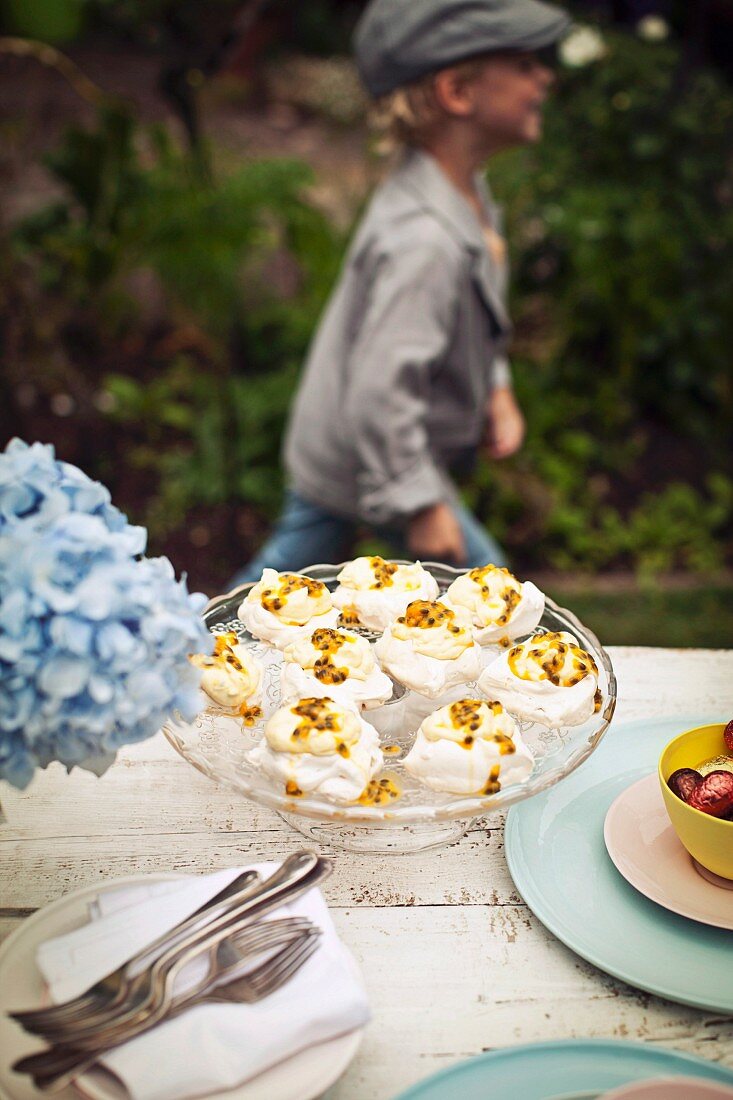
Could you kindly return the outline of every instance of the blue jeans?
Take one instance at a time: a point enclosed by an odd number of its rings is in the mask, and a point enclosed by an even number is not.
[[[299,571],[310,565],[329,562],[338,563],[348,558],[359,526],[356,522],[328,511],[306,500],[294,491],[289,489],[286,494],[283,510],[271,534],[254,558],[233,577],[230,583],[231,587],[260,579],[263,569],[268,567],[279,571]],[[497,543],[467,508],[460,504],[453,504],[465,541],[467,559],[462,564],[467,568],[475,568],[490,563],[503,566],[507,562],[504,553]],[[391,545],[397,558],[408,558],[412,556],[406,551],[405,532],[397,528],[375,529],[376,535]]]

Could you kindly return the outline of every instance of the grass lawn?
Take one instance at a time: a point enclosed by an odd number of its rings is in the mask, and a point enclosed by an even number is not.
[[[733,585],[686,588],[671,588],[647,591],[622,587],[617,592],[605,591],[591,592],[587,586],[571,588],[567,582],[554,586],[548,579],[546,591],[556,602],[572,611],[597,634],[603,645],[634,645],[675,647],[733,648]]]

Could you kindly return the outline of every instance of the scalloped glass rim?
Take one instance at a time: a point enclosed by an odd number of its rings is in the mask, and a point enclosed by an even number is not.
[[[174,748],[192,765],[216,782],[222,782],[252,800],[277,811],[314,820],[369,825],[376,827],[458,821],[494,813],[547,789],[571,773],[591,755],[610,724],[616,705],[617,685],[610,658],[594,634],[572,613],[547,597],[542,622],[549,616],[554,620],[546,627],[570,631],[594,657],[606,687],[601,711],[594,717],[598,723],[589,734],[586,723],[581,727],[565,727],[564,745],[579,741],[559,766],[537,770],[526,780],[490,796],[463,798],[425,789],[426,798],[432,799],[434,804],[404,806],[397,801],[387,807],[336,804],[321,798],[304,796],[294,799],[274,788],[266,778],[256,773],[233,773],[218,767],[196,746],[197,731],[176,712],[163,727],[163,733]],[[204,620],[209,628],[231,621],[243,597],[255,582],[250,582],[212,599],[203,611]],[[441,563],[423,562],[423,566],[435,576],[443,591],[454,578],[467,572]],[[302,573],[332,585],[345,562],[337,565],[319,564],[303,568]],[[403,559],[390,559],[407,565]]]

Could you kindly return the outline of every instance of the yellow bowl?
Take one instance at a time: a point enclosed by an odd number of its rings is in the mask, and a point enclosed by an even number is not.
[[[658,771],[664,801],[671,822],[682,844],[698,863],[719,876],[733,880],[733,821],[724,820],[690,807],[668,787],[667,780],[679,768],[697,768],[706,761],[717,756],[728,755],[723,736],[724,724],[713,724],[690,729],[669,742],[661,754]]]

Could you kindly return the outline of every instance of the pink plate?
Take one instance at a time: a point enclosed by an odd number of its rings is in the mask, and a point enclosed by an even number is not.
[[[653,773],[630,786],[612,803],[605,818],[604,839],[610,857],[620,874],[643,895],[672,912],[718,928],[733,930],[733,892],[706,879],[696,870],[692,859],[680,842],[669,820],[663,801],[657,774]]]
[[[699,1078],[685,1077],[662,1077],[628,1084],[604,1094],[598,1100],[672,1100],[676,1098],[680,1100],[733,1100],[733,1088]]]

